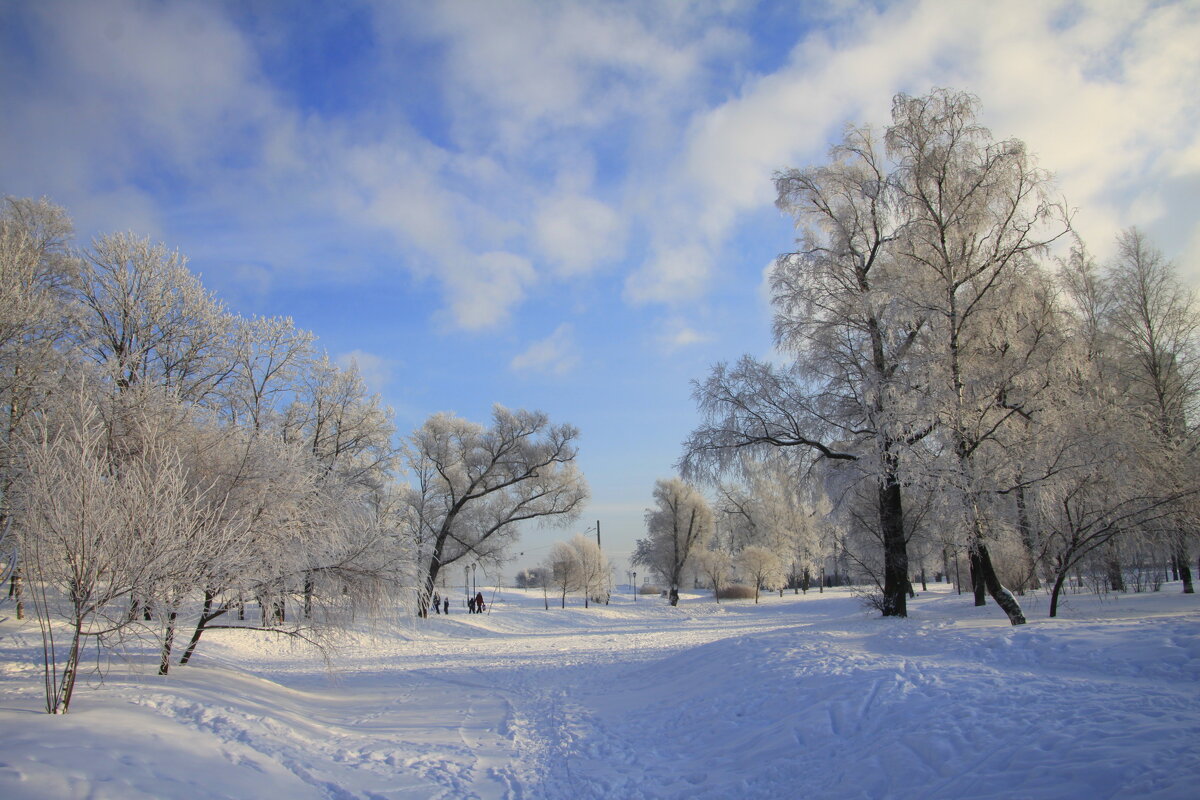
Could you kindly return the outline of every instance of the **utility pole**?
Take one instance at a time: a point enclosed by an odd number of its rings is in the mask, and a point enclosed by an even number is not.
[[[598,549],[601,545],[600,523],[597,519],[596,526],[596,535]]]

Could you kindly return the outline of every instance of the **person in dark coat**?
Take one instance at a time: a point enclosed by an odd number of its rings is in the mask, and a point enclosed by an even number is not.
[[[468,597],[467,603],[468,609],[468,613],[473,614],[476,612],[475,605],[475,599],[472,597]]]
[[[481,593],[477,593],[474,599],[474,604],[476,613],[484,613],[485,608],[484,599]]]
[[[450,602],[447,597],[444,601],[443,613],[448,616]]]

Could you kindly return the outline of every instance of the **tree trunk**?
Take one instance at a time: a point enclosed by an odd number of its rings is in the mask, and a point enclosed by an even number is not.
[[[1115,592],[1122,592],[1126,591],[1126,587],[1123,575],[1123,570],[1120,555],[1114,542],[1110,541],[1106,547],[1106,554],[1105,563],[1106,573],[1110,589]]]
[[[1027,574],[1018,587],[1018,591],[1023,593],[1026,588],[1036,590],[1040,588],[1035,558],[1036,545],[1033,527],[1028,512],[1024,487],[1019,485],[1015,492],[1016,499],[1017,523],[1025,553]]]
[[[158,674],[165,675],[169,674],[170,662],[170,656],[173,644],[173,640],[175,632],[175,623],[177,615],[175,608],[173,606],[166,618],[167,623],[162,646],[159,671]]]
[[[54,687],[53,698],[48,698],[48,712],[54,714],[64,714],[68,713],[76,680],[82,645],[82,620],[77,618],[72,635],[72,641],[62,675],[61,681],[58,687]]]
[[[1005,612],[1013,626],[1025,624],[1026,620],[1018,602],[1011,592],[1001,584],[994,570],[986,545],[981,542],[977,542],[973,549],[977,556],[983,583],[988,593],[1000,608]]]
[[[23,581],[22,568],[18,565],[13,572],[10,581],[10,597],[14,597],[16,617],[18,621],[25,619],[24,618],[23,589]]]
[[[1052,591],[1049,612],[1049,617],[1054,618],[1057,614],[1058,603],[1064,581],[1068,573],[1067,569],[1060,569],[1057,573]]]
[[[206,591],[202,613],[185,651],[179,662],[181,666],[188,663],[208,623],[223,614],[228,610],[227,606],[223,606],[214,613],[212,607],[214,596],[211,591]]]
[[[970,570],[970,575],[974,596],[974,605],[978,607],[986,605],[986,588],[983,578],[983,570],[979,555],[975,546],[972,546],[968,551]]]
[[[305,571],[304,594],[303,609],[304,619],[311,620],[312,616],[313,599],[314,591],[314,583],[312,570]]]
[[[906,590],[908,586],[908,559],[904,534],[902,497],[900,483],[890,474],[879,487],[878,496],[879,515],[884,547],[884,576],[882,616],[907,617]]]
[[[1179,575],[1183,585],[1183,593],[1188,594],[1194,593],[1194,588],[1192,575],[1186,549],[1186,543],[1183,534],[1177,534],[1175,545],[1175,559]]]

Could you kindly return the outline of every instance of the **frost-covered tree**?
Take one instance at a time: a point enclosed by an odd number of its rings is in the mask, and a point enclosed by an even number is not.
[[[228,348],[232,317],[186,266],[186,259],[177,252],[127,233],[99,237],[84,254],[75,288],[80,312],[79,346],[86,355],[103,369],[119,391],[143,382],[165,388],[187,403],[219,404],[217,391],[234,369]]]
[[[543,412],[494,408],[491,426],[486,427],[449,414],[436,414],[410,437],[404,448],[404,458],[415,481],[410,497],[411,517],[420,560],[422,591],[417,605],[423,617],[440,570],[462,559],[499,560],[507,545],[518,537],[520,524],[533,521],[565,524],[576,517],[588,495],[585,481],[576,466],[578,430],[570,425],[554,425]]]
[[[96,404],[79,392],[53,414],[42,415],[23,451],[23,477],[16,490],[16,525],[44,643],[46,709],[50,713],[68,712],[86,643],[106,644],[138,622],[127,605],[132,598],[156,599],[168,595],[174,586],[186,585],[200,566],[215,535],[216,518],[205,495],[206,488],[193,485],[187,478],[188,468],[180,453],[167,442],[147,431],[136,454],[115,462],[108,439],[111,434]],[[65,637],[57,623],[66,623]]]
[[[1200,392],[1200,309],[1197,305],[1195,292],[1182,283],[1172,264],[1134,227],[1118,236],[1118,255],[1106,272],[1111,295],[1108,318],[1114,344],[1117,368],[1125,395],[1125,410],[1152,432],[1157,441],[1161,463],[1174,464],[1159,479],[1167,482],[1174,476],[1187,476],[1185,485],[1172,481],[1171,489],[1186,496],[1196,491],[1194,467],[1194,433],[1192,427]],[[1176,503],[1176,514],[1166,521],[1172,556],[1187,594],[1194,591],[1188,551],[1188,539],[1194,537],[1200,525],[1184,504]]]
[[[752,545],[743,549],[738,555],[736,564],[739,574],[755,587],[755,604],[759,602],[759,596],[762,589],[770,590],[781,586],[786,577],[786,568],[777,554],[769,548],[756,545]]]
[[[561,608],[565,608],[566,598],[569,593],[580,590],[583,586],[583,577],[578,552],[567,542],[555,542],[545,560],[544,568],[548,576],[548,583],[556,588],[560,595]]]
[[[23,619],[22,574],[13,542],[7,538],[11,486],[17,475],[18,436],[30,414],[42,407],[47,397],[58,388],[59,379],[68,362],[63,346],[69,342],[71,311],[68,289],[78,270],[78,262],[69,249],[73,226],[65,211],[47,201],[5,197],[0,208],[0,415],[0,539],[0,556],[6,563],[4,574],[11,579],[10,594],[15,601],[17,618]]]
[[[579,575],[580,588],[584,594],[584,604],[587,609],[590,599],[602,600],[606,602],[611,592],[612,574],[612,565],[598,543],[586,536],[578,533],[569,543],[575,552]]]
[[[1007,334],[1037,323],[1038,309],[1028,307],[1037,260],[1069,227],[1063,211],[1050,197],[1050,181],[1017,139],[998,141],[977,120],[979,100],[968,94],[941,89],[923,97],[897,96],[886,137],[889,153],[896,163],[896,183],[907,220],[896,250],[909,278],[904,287],[905,301],[924,315],[922,393],[945,447],[935,466],[943,493],[950,493],[960,510],[972,564],[987,590],[1015,626],[1025,621],[1018,602],[998,579],[988,549],[988,532],[981,505],[994,467],[984,464],[1001,453],[990,445],[1041,402],[1042,375],[1026,366],[1041,359],[1042,339],[1034,335],[1016,344]]]
[[[278,425],[286,400],[301,390],[305,374],[314,363],[313,334],[297,328],[290,318],[269,317],[236,321],[231,349],[232,371],[225,389],[225,413],[232,423],[258,430]]]
[[[678,605],[680,582],[693,554],[706,546],[714,531],[714,517],[709,503],[695,487],[677,478],[657,480],[654,491],[655,507],[646,511],[647,536],[637,541],[632,563],[650,568],[668,585],[671,605]]]
[[[697,572],[708,580],[714,591],[714,599],[719,602],[722,589],[727,586],[734,571],[734,562],[731,554],[723,549],[700,549],[693,556]]]
[[[733,369],[721,364],[693,392],[706,422],[688,439],[681,465],[686,475],[701,475],[735,466],[741,450],[783,447],[803,450],[815,463],[874,484],[885,559],[884,615],[904,616],[907,568],[902,499],[902,457],[904,448],[927,433],[922,419],[914,418],[904,366],[923,324],[921,312],[896,301],[897,287],[905,278],[893,250],[906,225],[905,211],[877,139],[870,129],[849,127],[826,165],[785,171],[776,175],[777,205],[796,219],[799,249],[778,258],[771,274],[776,346],[795,361],[783,368],[745,357]]]

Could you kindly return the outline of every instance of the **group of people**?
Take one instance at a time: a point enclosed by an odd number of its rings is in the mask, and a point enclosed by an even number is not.
[[[431,599],[431,606],[435,613],[443,613],[448,615],[450,602],[448,598],[443,599],[437,592],[434,592]]]
[[[436,614],[449,614],[449,608],[450,602],[449,598],[443,598],[436,592],[434,592],[431,599],[431,607]],[[468,597],[468,613],[484,613],[486,609],[483,596],[481,592],[477,592],[474,597]]]

